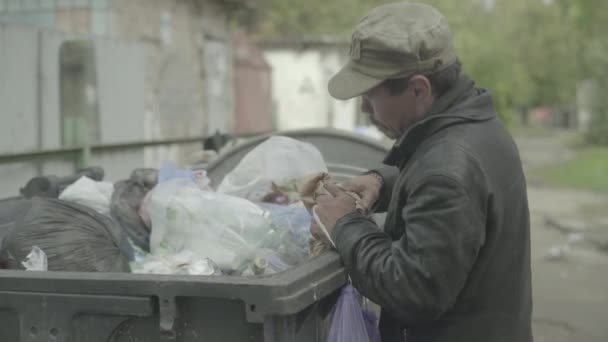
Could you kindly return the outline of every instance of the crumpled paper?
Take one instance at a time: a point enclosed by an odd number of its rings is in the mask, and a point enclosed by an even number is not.
[[[367,214],[368,210],[362,203],[361,198],[358,194],[344,189],[338,183],[334,182],[329,174],[325,173],[322,173],[300,180],[298,187],[301,199],[308,211],[312,213],[312,209],[317,203],[317,198],[321,196],[326,195],[333,197],[337,197],[341,194],[345,194],[353,198],[356,204],[356,210],[364,214]]]
[[[361,197],[357,194],[343,189],[340,185],[333,181],[330,175],[326,173],[321,173],[299,180],[297,186],[300,197],[304,205],[310,214],[314,217],[315,215],[313,208],[317,205],[317,200],[320,196],[327,195],[332,197],[336,197],[342,194],[345,194],[351,197],[355,200],[356,210],[365,215],[369,214],[367,208],[362,204]],[[328,249],[327,248],[324,243],[313,238],[310,243],[310,256],[316,256],[321,254]]]

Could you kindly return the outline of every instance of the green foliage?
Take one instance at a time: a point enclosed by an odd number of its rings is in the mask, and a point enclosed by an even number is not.
[[[586,138],[587,142],[597,145],[608,145],[608,99],[605,95],[608,90],[608,77],[602,77],[597,83],[597,87],[594,92],[593,103],[591,110],[593,114],[589,130],[587,133]]]
[[[448,19],[455,36],[455,44],[465,70],[479,85],[492,91],[497,109],[506,121],[521,109],[542,105],[560,107],[571,106],[576,101],[576,85],[578,81],[590,78],[608,78],[608,40],[603,36],[608,18],[608,6],[604,0],[554,0],[549,2],[541,0],[494,0],[493,8],[484,7],[485,0],[418,0],[436,6]],[[293,37],[327,35],[347,37],[359,18],[372,8],[388,1],[376,0],[309,0],[305,1],[259,0],[257,7],[256,20],[248,23],[249,28],[259,36],[267,38],[281,36]],[[597,113],[598,127],[607,127],[604,136],[608,136],[608,105],[601,104]]]
[[[534,177],[548,184],[555,186],[578,188],[604,192],[608,191],[608,177],[605,176],[608,174],[608,149],[605,147],[594,147],[585,149],[579,152],[575,159],[555,165],[542,168],[533,172]]]

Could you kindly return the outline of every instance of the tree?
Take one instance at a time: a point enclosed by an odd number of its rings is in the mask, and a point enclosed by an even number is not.
[[[575,27],[577,56],[576,60],[579,73],[579,80],[594,79],[596,87],[593,96],[592,116],[590,128],[586,136],[587,140],[592,143],[608,145],[608,99],[605,95],[608,91],[608,41],[605,36],[605,31],[608,20],[608,7],[602,0],[584,0],[572,1],[560,0],[560,6],[568,13],[568,17]]]
[[[575,102],[577,81],[589,78],[608,78],[608,40],[602,36],[608,20],[608,6],[604,5],[605,0],[555,0],[551,2],[539,0],[484,1],[480,0],[427,0],[426,2],[436,7],[447,17],[455,36],[455,44],[465,70],[482,86],[492,91],[496,106],[503,119],[508,121],[518,109],[544,105],[559,107],[570,106]],[[257,20],[249,23],[250,30],[260,37],[292,37],[326,35],[336,35],[346,37],[361,16],[375,6],[390,1],[374,0],[311,0],[304,2],[289,2],[282,0],[259,0]],[[598,114],[598,121],[605,116]],[[608,108],[600,104],[598,108]]]

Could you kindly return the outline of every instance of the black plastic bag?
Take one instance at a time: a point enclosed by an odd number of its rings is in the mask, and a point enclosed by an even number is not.
[[[123,231],[112,219],[81,205],[65,201],[47,198],[33,198],[29,209],[24,212],[16,221],[13,230],[4,238],[0,259],[9,269],[23,269],[23,262],[34,246],[39,247],[46,255],[48,259],[48,271],[55,271],[130,272],[129,261],[129,246]]]
[[[4,239],[12,230],[15,224],[15,220],[19,217],[29,208],[30,204],[28,199],[17,197],[13,198],[9,198],[0,200],[0,247]],[[6,268],[6,265],[3,265],[0,261],[0,269]]]
[[[35,177],[28,181],[28,182],[20,191],[21,195],[26,198],[39,197],[44,197],[57,198],[63,190],[71,184],[75,182],[83,176],[91,179],[97,181],[103,180],[105,173],[102,167],[90,167],[78,171],[76,174],[60,177],[53,175]]]
[[[21,197],[14,197],[0,200],[0,225],[14,223],[17,217],[21,216],[24,211],[29,207],[29,200]]]
[[[139,208],[144,197],[158,182],[158,171],[154,169],[136,169],[132,173],[129,179],[115,183],[110,206],[110,211],[112,216],[120,225],[134,244],[141,249],[146,252],[150,251],[149,241],[150,237],[150,230],[139,215]]]

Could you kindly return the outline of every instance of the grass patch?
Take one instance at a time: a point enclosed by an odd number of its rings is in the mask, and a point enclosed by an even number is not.
[[[601,192],[608,192],[608,147],[589,147],[578,150],[577,156],[573,159],[565,162],[549,166],[543,167],[533,172],[534,177],[547,184],[560,187],[567,187],[583,189]]]
[[[578,132],[568,131],[563,132],[565,133],[560,134],[559,139],[567,146],[574,149],[579,149],[583,150],[589,147],[589,145],[584,136],[584,135]]]

